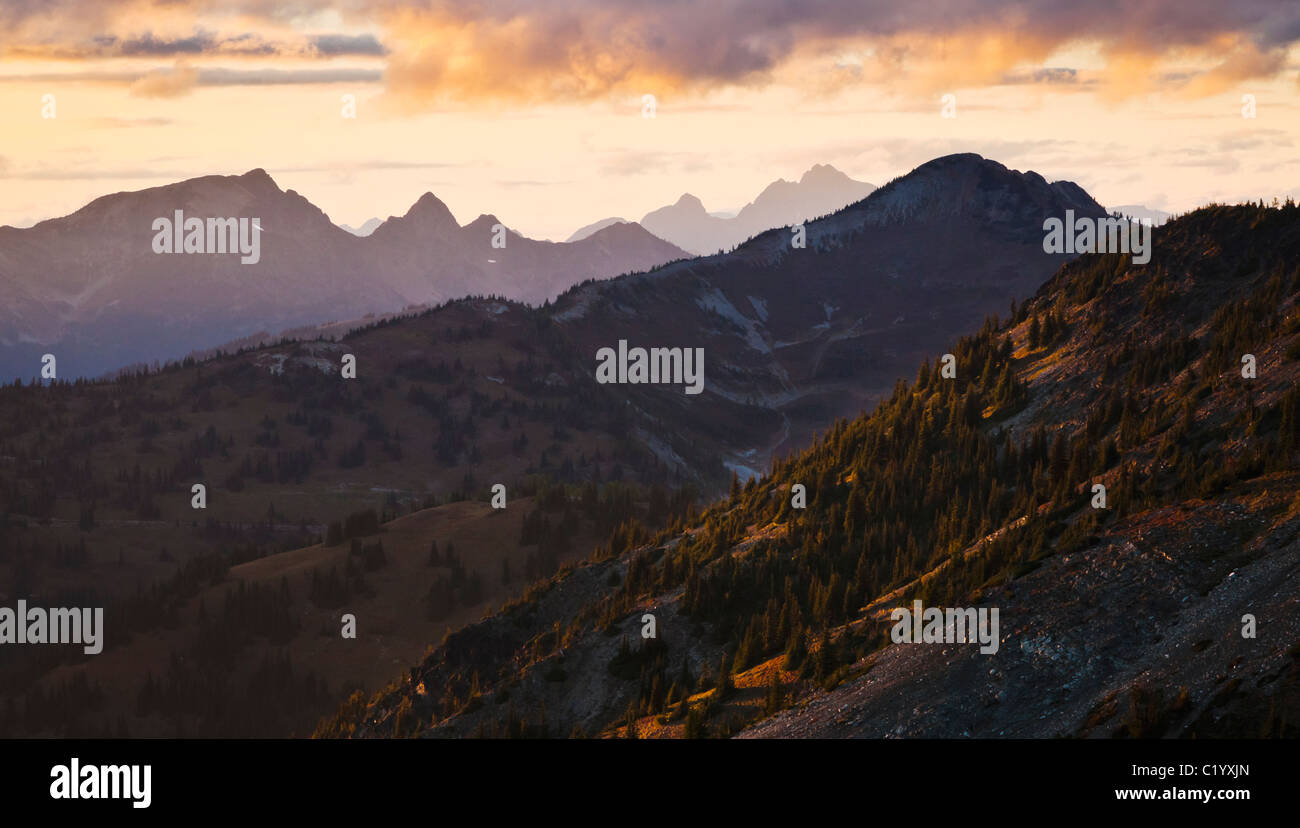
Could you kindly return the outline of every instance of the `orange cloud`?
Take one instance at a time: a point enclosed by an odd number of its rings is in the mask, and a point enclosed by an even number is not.
[[[1210,60],[1218,59],[1207,71],[1192,78],[1188,81],[1183,91],[1188,97],[1202,97],[1220,94],[1240,85],[1244,81],[1259,80],[1275,76],[1285,69],[1285,53],[1280,49],[1261,50],[1255,42],[1244,38],[1232,36],[1218,38],[1212,50],[1208,50],[1203,59]]]
[[[1213,95],[1241,81],[1275,76],[1284,70],[1286,49],[1300,40],[1300,6],[1264,0],[1240,0],[1189,9],[1185,0],[1149,0],[1107,11],[1069,0],[971,0],[902,4],[892,0],[724,0],[635,4],[620,0],[495,0],[491,3],[433,0],[410,6],[372,0],[276,2],[272,0],[54,0],[0,7],[0,52],[70,59],[114,57],[217,60],[357,57],[383,64],[390,105],[421,109],[444,101],[517,103],[595,98],[782,83],[810,90],[863,82],[915,95],[1001,84],[1011,77],[1053,81],[1087,78],[1105,98],[1117,99],[1164,89],[1191,96]],[[1045,66],[1050,55],[1078,44],[1094,44],[1102,68]],[[138,81],[140,94],[182,94],[187,76],[174,70]],[[344,31],[309,31],[310,20],[344,21]],[[859,52],[861,63],[836,68],[835,53]]]

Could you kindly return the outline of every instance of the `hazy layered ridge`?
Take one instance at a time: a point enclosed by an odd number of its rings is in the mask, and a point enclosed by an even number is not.
[[[795,182],[781,179],[770,184],[752,201],[731,218],[710,214],[697,196],[685,193],[674,203],[647,213],[639,223],[652,233],[698,255],[706,255],[728,250],[769,229],[805,222],[834,212],[867,196],[876,189],[872,184],[856,181],[829,165],[816,165]]]
[[[392,311],[469,295],[498,295],[538,305],[585,278],[606,278],[688,255],[636,226],[611,228],[573,245],[538,242],[510,232],[505,250],[492,249],[494,218],[484,217],[461,228],[437,197],[427,193],[403,217],[392,217],[363,238],[335,226],[326,215],[294,191],[281,191],[262,169],[239,176],[207,176],[157,188],[102,197],[73,214],[24,229],[0,229],[0,377],[36,376],[42,353],[55,353],[61,377],[93,376],[132,363],[165,360],[261,332]],[[237,255],[154,254],[154,218],[171,218],[178,209],[187,217],[259,218],[261,258],[256,264],[241,264]]]

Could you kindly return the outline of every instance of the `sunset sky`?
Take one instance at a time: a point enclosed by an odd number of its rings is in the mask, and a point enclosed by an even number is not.
[[[486,211],[528,236],[561,239],[583,224],[614,214],[633,219],[690,191],[712,210],[739,209],[770,181],[824,162],[878,186],[935,156],[966,150],[1055,179],[1074,179],[1106,206],[1137,203],[1177,212],[1205,203],[1300,195],[1300,3],[1256,0],[1150,0],[1146,2],[828,2],[824,0],[715,0],[697,3],[606,0],[381,3],[248,0],[148,2],[0,0],[0,110],[5,114],[0,153],[0,224],[25,225],[74,210],[99,195],[214,173],[233,174],[260,166],[344,224],[402,213],[425,191],[435,192],[464,224]],[[956,118],[940,117],[943,95],[955,95]],[[646,93],[657,97],[656,118],[641,116]],[[1254,95],[1256,118],[1243,118],[1243,95]],[[343,118],[343,96],[355,96],[356,118]]]

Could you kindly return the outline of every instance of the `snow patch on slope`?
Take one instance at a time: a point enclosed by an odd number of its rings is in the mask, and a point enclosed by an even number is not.
[[[771,348],[758,331],[759,324],[741,313],[726,297],[718,288],[714,287],[710,292],[704,294],[696,300],[697,307],[714,312],[741,328],[745,333],[746,342],[750,347],[763,353],[771,353]]]

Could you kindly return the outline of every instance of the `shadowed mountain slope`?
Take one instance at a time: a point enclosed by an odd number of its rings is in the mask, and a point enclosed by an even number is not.
[[[370,700],[356,700],[320,729],[322,734],[387,735],[892,736],[1294,736],[1300,683],[1300,575],[1300,208],[1207,207],[1169,223],[1145,266],[1118,254],[1088,255],[1068,264],[1005,324],[990,323],[955,346],[956,377],[944,377],[928,363],[873,413],[837,423],[818,442],[681,526],[639,543],[632,534],[490,618],[452,634],[402,681]],[[998,653],[985,656],[976,643],[892,644],[889,609],[912,603],[1000,609]],[[792,508],[793,485],[807,487],[807,508]],[[642,639],[647,613],[657,619],[655,638]],[[1105,508],[1097,508],[1095,485],[1105,486]],[[1249,614],[1259,627],[1243,636]]]

